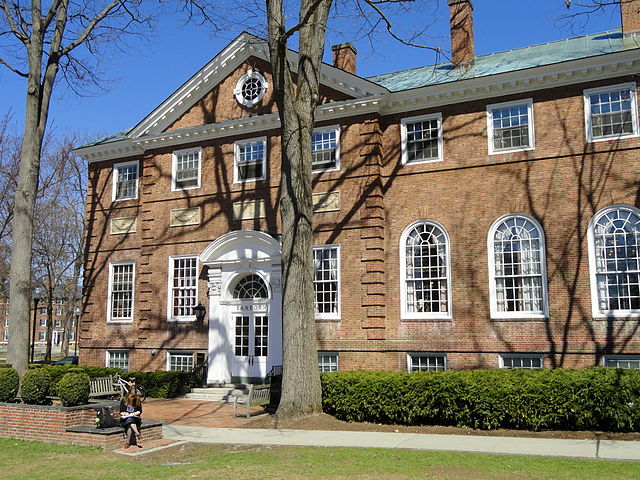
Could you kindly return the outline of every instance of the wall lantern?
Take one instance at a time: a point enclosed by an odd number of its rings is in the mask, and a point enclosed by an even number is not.
[[[206,312],[206,308],[200,301],[197,306],[193,308],[194,312],[197,322],[202,323],[204,320]]]

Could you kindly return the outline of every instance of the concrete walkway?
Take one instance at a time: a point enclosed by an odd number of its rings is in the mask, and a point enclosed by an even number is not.
[[[172,424],[164,426],[164,436],[175,441],[220,444],[274,445],[299,446],[389,448],[469,452],[499,454],[528,455],[619,460],[640,460],[640,442],[632,441],[592,440],[563,440],[559,439],[511,437],[440,435],[405,433],[335,431],[314,431],[302,430],[211,428]]]
[[[250,426],[251,422],[258,417],[233,417],[233,406],[229,403],[182,399],[150,399],[145,402],[143,414],[145,418],[159,420],[165,423],[163,428],[164,440],[144,442],[144,449],[121,449],[116,452],[131,455],[139,455],[186,442],[222,444],[272,445],[334,447],[362,447],[452,451],[501,454],[528,455],[640,461],[640,441],[592,440],[569,440],[542,438],[481,436],[471,435],[447,435],[381,432],[329,431],[237,428]],[[263,410],[256,407],[256,413]]]

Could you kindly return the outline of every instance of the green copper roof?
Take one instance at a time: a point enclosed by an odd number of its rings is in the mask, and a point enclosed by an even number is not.
[[[607,32],[579,37],[476,57],[473,65],[468,68],[452,69],[452,63],[446,63],[416,68],[408,70],[369,77],[367,79],[384,87],[391,91],[399,91],[451,82],[526,69],[535,67],[635,49],[640,47],[638,40],[635,36],[624,37],[619,29]]]

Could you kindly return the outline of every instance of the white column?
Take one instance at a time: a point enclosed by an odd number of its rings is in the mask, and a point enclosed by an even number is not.
[[[222,273],[221,268],[209,267],[208,272],[208,285],[209,305],[208,310],[209,314],[208,349],[208,370],[207,383],[212,384],[219,384],[230,383],[231,379],[228,358],[227,346],[228,342],[228,333],[225,331],[220,302],[222,293]]]

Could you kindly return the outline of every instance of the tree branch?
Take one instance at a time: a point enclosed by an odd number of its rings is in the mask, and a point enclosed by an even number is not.
[[[96,26],[100,22],[109,15],[112,10],[120,4],[121,0],[113,0],[111,3],[104,7],[104,9],[91,20],[80,35],[75,40],[65,47],[60,50],[60,56],[66,55],[85,41]]]
[[[25,45],[28,40],[28,36],[27,36],[17,29],[15,22],[8,5],[6,0],[2,0],[2,7],[10,29],[11,33],[17,38]]]
[[[11,66],[11,65],[1,58],[0,59],[0,64],[5,65],[8,69],[12,71],[18,75],[24,78],[28,78],[28,74],[21,71]]]

